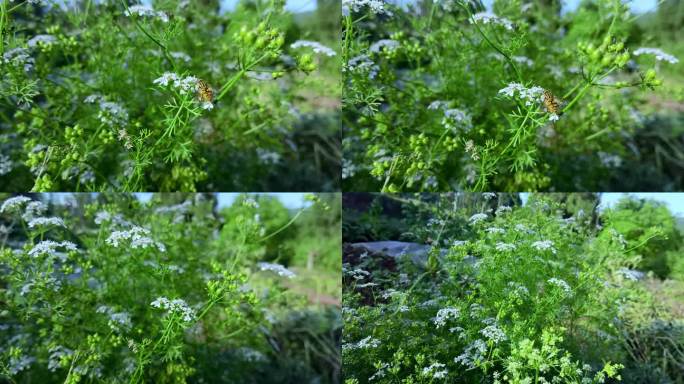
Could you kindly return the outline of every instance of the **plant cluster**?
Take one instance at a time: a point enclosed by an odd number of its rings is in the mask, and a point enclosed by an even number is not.
[[[334,98],[338,74],[336,52],[315,40],[316,32],[303,30],[281,0],[241,1],[232,12],[220,11],[218,2],[163,0],[138,5],[124,0],[92,1],[1,1],[0,6],[0,65],[3,75],[0,85],[0,184],[13,191],[161,191],[298,189],[311,185],[310,190],[335,190],[339,164],[338,126],[335,105],[321,105],[317,98]],[[307,172],[307,180],[295,176]]]
[[[638,164],[646,158],[651,144],[637,140],[637,132],[645,126],[648,96],[664,83],[658,72],[665,66],[681,67],[678,58],[658,48],[640,45],[650,42],[635,36],[636,18],[620,0],[583,1],[578,10],[561,16],[560,2],[514,1],[495,1],[491,12],[479,0],[415,1],[401,7],[385,1],[345,0],[343,4],[343,121],[344,141],[343,184],[351,190],[411,191],[472,190],[520,191],[541,190],[603,191],[623,188],[632,178],[636,184]],[[664,152],[679,159],[680,143],[677,131]],[[659,191],[680,179],[674,176],[660,179]],[[669,171],[654,166],[659,174]]]
[[[279,232],[292,229],[301,212],[273,229],[272,216],[278,214],[270,198],[243,195],[233,203],[231,215],[216,212],[213,196],[156,195],[150,203],[143,203],[127,195],[98,196],[78,195],[76,205],[53,205],[21,195],[7,199],[1,204],[0,249],[0,377],[11,382],[90,382],[129,383],[240,382],[244,383],[309,381],[336,382],[341,364],[338,350],[342,326],[339,309],[314,298],[326,294],[301,277],[327,271],[324,263],[309,265],[282,260],[278,254],[265,251],[268,243]],[[323,214],[334,197],[312,196],[315,204],[307,209]],[[339,260],[338,251],[320,256]],[[339,229],[325,228],[339,239]],[[296,232],[289,232],[294,238],[304,239]],[[327,219],[334,227],[335,220]]]
[[[342,348],[345,383],[360,383],[565,383],[642,382],[640,378],[656,377],[663,382],[680,382],[684,379],[677,367],[682,361],[684,343],[679,339],[684,325],[684,317],[673,310],[667,313],[649,284],[656,280],[646,276],[640,251],[663,237],[663,228],[643,226],[639,241],[625,240],[629,234],[613,215],[607,215],[597,224],[591,212],[580,210],[568,215],[567,205],[558,202],[556,196],[530,196],[525,206],[510,200],[510,196],[458,194],[454,196],[421,196],[415,204],[440,208],[417,210],[433,212],[429,221],[414,225],[430,232],[433,246],[427,254],[390,256],[353,247],[345,249],[343,269],[343,315],[345,326]]]

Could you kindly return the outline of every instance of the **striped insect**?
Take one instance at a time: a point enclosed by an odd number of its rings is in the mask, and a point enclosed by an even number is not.
[[[214,96],[212,88],[203,80],[199,79],[197,82],[197,95],[200,101],[210,103],[213,101]]]
[[[551,91],[545,89],[543,93],[543,102],[546,109],[550,114],[560,115],[562,114],[559,100],[555,98]]]

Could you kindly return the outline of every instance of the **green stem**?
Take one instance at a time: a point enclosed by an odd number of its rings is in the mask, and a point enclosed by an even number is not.
[[[490,40],[475,21],[472,14],[468,8],[463,4],[462,5],[459,1],[459,5],[467,12],[472,24],[476,27],[476,29],[488,44],[493,48],[499,53],[505,57],[505,58],[512,67],[513,68],[520,83],[524,83],[523,79],[517,67],[511,58],[506,53]]]
[[[274,232],[260,239],[259,241],[262,242],[276,235],[284,230],[295,222],[300,215],[304,212],[305,208],[299,210],[291,220],[283,226]]]
[[[166,58],[171,64],[175,71],[176,67],[175,62],[169,53],[167,47],[147,32],[138,21],[137,16],[133,16],[125,0],[120,0],[126,10],[133,20],[134,23],[138,29],[152,41],[162,49],[162,51]]]

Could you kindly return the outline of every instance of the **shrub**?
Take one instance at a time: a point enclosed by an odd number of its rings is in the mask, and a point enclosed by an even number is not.
[[[236,201],[242,212],[220,218],[213,210],[214,201],[201,195],[170,197],[155,195],[151,202],[143,204],[127,195],[114,195],[84,204],[48,208],[44,203],[22,196],[5,200],[0,211],[4,220],[0,253],[0,302],[4,303],[0,315],[0,376],[12,382],[127,382],[131,383],[236,382],[248,383],[308,381],[337,382],[340,368],[338,348],[341,336],[341,318],[337,307],[309,305],[307,291],[317,293],[317,288],[305,285],[298,275],[306,273],[306,266],[276,264],[265,256],[263,243],[270,234],[260,220],[268,221],[271,211],[259,210],[258,199],[246,197]],[[220,228],[241,229],[239,238],[229,237],[220,232]]]
[[[658,75],[659,66],[680,66],[677,58],[659,49],[639,46],[639,40],[630,39],[634,20],[625,4],[618,0],[585,1],[576,12],[561,16],[559,2],[494,1],[493,12],[486,11],[481,1],[417,1],[401,7],[382,1],[344,0],[343,9],[343,51],[344,69],[343,115],[344,183],[348,190],[418,191],[469,190],[487,191],[554,190],[615,190],[632,180],[637,183],[636,170],[644,160],[633,136],[643,124],[644,96],[664,82]],[[669,188],[670,178],[657,189]],[[643,143],[645,157],[651,143]],[[655,155],[652,161],[665,156]]]
[[[339,165],[338,125],[335,105],[316,104],[336,100],[335,84],[338,72],[334,50],[312,40],[312,31],[300,31],[293,15],[284,10],[284,1],[241,1],[233,12],[219,12],[218,1],[154,1],[155,7],[111,0],[99,2],[83,1],[67,2],[37,1],[0,3],[1,60],[3,76],[0,86],[2,126],[0,184],[14,191],[92,191],[289,190],[312,185],[311,190],[336,190]]]

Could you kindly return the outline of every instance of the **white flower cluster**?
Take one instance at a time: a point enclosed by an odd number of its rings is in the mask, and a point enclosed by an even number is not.
[[[555,277],[547,280],[547,282],[558,287],[563,290],[563,291],[567,296],[571,296],[573,293],[571,288],[567,282],[561,279],[555,278]]]
[[[153,307],[169,310],[167,312],[180,314],[183,321],[188,322],[192,321],[196,318],[196,314],[194,310],[188,306],[184,300],[180,299],[169,300],[168,298],[164,297],[159,297],[149,305]]]
[[[504,213],[512,212],[512,208],[509,206],[504,205],[497,207],[497,208],[495,212],[498,215],[500,215]]]
[[[52,372],[54,372],[61,368],[61,363],[64,357],[65,358],[73,355],[74,351],[68,348],[61,346],[57,346],[49,349],[48,352],[49,352],[48,369]]]
[[[391,17],[392,12],[387,9],[385,1],[379,0],[342,0],[342,11],[343,15],[348,15],[350,11],[358,12],[367,5],[372,13],[377,14],[385,14]]]
[[[336,52],[334,50],[315,41],[301,40],[297,40],[289,46],[294,49],[302,47],[307,47],[312,49],[316,53],[325,55],[329,57],[332,57],[336,55]]]
[[[171,85],[179,90],[180,94],[194,93],[198,90],[199,84],[199,79],[194,76],[181,76],[172,72],[166,72],[152,82],[155,84],[164,87]],[[208,101],[202,101],[201,106],[204,110],[211,110],[214,106],[212,102]]]
[[[46,45],[51,45],[57,40],[56,37],[48,34],[40,34],[42,35],[37,35],[30,39],[27,43],[28,47],[33,48],[37,46]]]
[[[645,275],[644,272],[643,272],[636,270],[626,268],[622,268],[618,271],[626,280],[637,281],[643,279]]]
[[[462,354],[456,357],[454,360],[455,363],[465,365],[474,370],[476,362],[483,361],[485,355],[487,351],[487,347],[486,343],[482,339],[478,339],[468,345]]]
[[[514,56],[513,55],[512,60],[516,62],[516,63],[523,64],[529,67],[532,67],[534,64],[533,60],[532,60],[525,56]]]
[[[132,326],[130,314],[127,312],[116,312],[111,308],[105,305],[103,305],[97,308],[96,312],[108,315],[109,319],[109,324],[110,328],[115,331],[124,330],[129,330]]]
[[[469,222],[472,224],[475,224],[482,221],[486,220],[488,217],[489,216],[485,213],[478,213],[473,215],[469,218]]]
[[[344,273],[350,276],[354,279],[358,281],[370,276],[370,272],[367,271],[359,268]]]
[[[187,54],[183,52],[177,52],[173,51],[175,52],[169,52],[169,54],[172,58],[176,59],[181,60],[187,63],[191,62],[192,58]]]
[[[556,252],[558,251],[554,248],[554,244],[552,241],[548,240],[544,240],[542,241],[537,241],[533,243],[532,242],[532,247],[539,251],[549,250],[554,254],[558,253]]]
[[[120,104],[114,102],[106,101],[104,97],[98,94],[93,94],[88,96],[84,99],[84,103],[90,104],[99,103],[100,110],[98,114],[98,118],[101,122],[110,126],[111,127],[123,127],[127,125],[129,116],[125,108]]]
[[[441,100],[435,100],[428,105],[427,109],[430,110],[448,109],[450,105],[450,102]]]
[[[666,53],[660,49],[654,48],[643,47],[639,48],[632,53],[637,56],[644,54],[648,54],[655,55],[656,60],[661,61],[665,61],[674,64],[678,63],[680,61],[675,57]]]
[[[130,16],[133,14],[143,17],[151,17],[156,18],[160,20],[166,24],[169,20],[168,15],[164,12],[160,11],[156,11],[151,7],[147,5],[131,5],[125,12],[125,16]]]
[[[505,229],[497,227],[489,227],[484,230],[489,234],[505,234]]]
[[[36,358],[31,356],[21,355],[23,356],[11,356],[9,360],[9,364],[8,368],[7,368],[11,376],[17,375],[20,372],[28,368],[32,364],[36,361]]]
[[[460,316],[460,311],[458,308],[449,307],[443,308],[438,311],[433,321],[437,328],[441,328],[442,326],[446,325],[446,322],[450,319],[458,319]]]
[[[15,212],[22,208],[26,204],[32,201],[29,197],[23,196],[16,196],[8,199],[3,202],[2,206],[0,206],[0,213],[5,213],[14,211]]]
[[[508,285],[509,293],[514,296],[520,298],[521,298],[529,296],[529,291],[526,286],[525,286],[520,283],[514,282],[512,281],[508,283]]]
[[[398,48],[401,45],[398,41],[390,39],[382,39],[377,41],[370,45],[369,51],[375,53],[379,53],[383,51],[383,49],[387,51],[391,51]]]
[[[29,55],[29,50],[25,48],[18,47],[9,50],[4,53],[0,62],[4,64],[10,64],[19,66],[23,66],[25,72],[29,72],[33,67],[35,60]]]
[[[495,344],[499,344],[501,342],[507,340],[506,334],[499,328],[497,324],[491,324],[482,329],[478,332],[483,335],[487,340],[491,341]]]
[[[371,336],[369,336],[356,343],[346,343],[343,345],[343,349],[348,350],[361,349],[376,348],[381,344],[380,340],[376,339]]]
[[[164,244],[155,241],[149,237],[150,233],[148,229],[137,226],[133,226],[131,229],[122,231],[113,231],[106,240],[106,243],[118,248],[122,243],[124,241],[130,241],[131,248],[138,249],[145,249],[151,247],[156,247],[161,253],[166,251]]]
[[[126,226],[130,226],[131,224],[123,218],[122,214],[114,214],[114,215],[107,211],[100,211],[95,214],[94,223],[100,225],[106,222],[111,222],[119,225]]]
[[[47,209],[46,205],[39,201],[32,201],[27,204],[22,218],[26,221],[30,221],[34,218],[39,217],[44,214]]]
[[[343,71],[355,72],[359,72],[363,73],[367,72],[369,79],[374,79],[377,75],[379,71],[379,67],[372,61],[368,55],[363,54],[354,57],[349,60],[346,65],[343,69]]]
[[[435,379],[441,379],[445,378],[448,374],[448,370],[444,369],[446,364],[438,363],[434,363],[429,366],[423,368],[422,374],[425,376],[431,377]]]
[[[261,262],[257,264],[261,271],[270,271],[276,273],[280,276],[288,278],[293,278],[297,275],[282,265],[274,263]]]
[[[50,256],[55,256],[57,248],[61,248],[67,251],[76,251],[78,250],[77,246],[73,243],[69,241],[56,242],[51,240],[45,240],[40,242],[33,246],[32,250],[29,250],[28,255],[34,257],[46,254]]]
[[[182,203],[170,206],[161,206],[155,209],[155,213],[160,214],[170,213],[181,214],[185,214],[192,205],[192,200],[187,200]]]
[[[517,93],[518,98],[522,101],[524,101],[526,106],[530,106],[534,104],[543,103],[543,97],[544,89],[538,86],[534,86],[530,88],[528,88],[519,83],[509,83],[505,88],[501,89],[498,93],[506,96],[510,98],[515,98]]]
[[[469,131],[472,127],[472,119],[470,115],[465,111],[460,109],[454,108],[444,110],[444,116],[442,119],[441,123],[446,129],[454,131],[462,127],[465,131]]]
[[[32,229],[38,227],[46,227],[50,226],[63,227],[65,228],[66,226],[62,218],[55,217],[40,217],[31,219],[28,223],[28,227]]]
[[[474,14],[472,18],[471,23],[478,23],[487,24],[491,23],[503,26],[506,30],[513,30],[513,24],[509,19],[499,17],[493,13],[489,12],[479,12],[481,13]]]
[[[0,176],[5,175],[12,171],[13,167],[13,163],[10,157],[4,154],[0,154]]]
[[[512,251],[516,249],[516,246],[513,244],[501,242],[497,242],[495,246],[495,249],[498,251],[503,252],[507,252]]]

